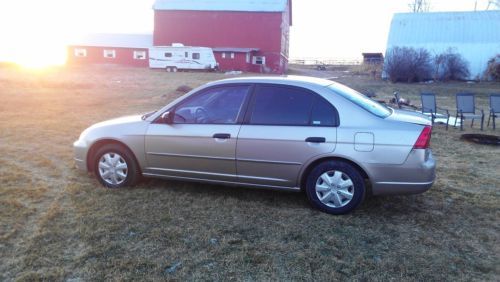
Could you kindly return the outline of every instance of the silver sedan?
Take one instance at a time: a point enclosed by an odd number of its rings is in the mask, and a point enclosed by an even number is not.
[[[143,115],[124,117],[95,124],[85,130],[74,144],[75,160],[78,168],[93,173],[104,186],[114,188],[134,185],[142,176],[298,191],[304,191],[313,206],[326,213],[341,214],[353,210],[361,203],[368,191],[375,195],[420,193],[429,189],[435,180],[435,162],[429,147],[432,128],[430,120],[421,114],[388,108],[343,85],[322,79],[289,76],[276,77],[236,78],[208,83],[179,98],[157,111]]]

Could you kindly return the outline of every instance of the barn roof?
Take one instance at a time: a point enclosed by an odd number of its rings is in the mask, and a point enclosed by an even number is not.
[[[282,12],[286,10],[288,0],[156,0],[153,6],[153,10],[185,10],[208,11],[244,11],[267,12]]]
[[[458,12],[407,13],[395,14],[392,20],[387,46],[387,49],[397,46],[419,48],[424,48],[428,50],[433,54],[439,53],[451,48],[455,49],[469,62],[470,66],[471,76],[479,75],[485,70],[487,60],[500,52],[500,11],[496,10],[492,11]]]
[[[125,48],[148,48],[153,46],[153,34],[118,34],[98,33],[96,34],[88,34],[72,41],[69,45],[76,46],[108,47]]]

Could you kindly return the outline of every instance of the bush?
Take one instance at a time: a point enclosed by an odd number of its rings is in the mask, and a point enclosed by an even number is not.
[[[456,53],[453,49],[449,49],[441,54],[435,56],[434,61],[434,79],[439,81],[460,80],[466,80],[470,75],[468,63],[459,53]]]
[[[417,49],[406,47],[394,47],[388,51],[385,61],[384,70],[388,77],[393,82],[418,82],[430,79],[432,76],[431,54],[425,49],[421,48]]]
[[[451,48],[444,52],[437,55],[432,59],[428,50],[422,48],[416,49],[408,47],[394,47],[387,52],[386,61],[384,66],[384,70],[389,79],[393,82],[419,82],[432,79],[432,77],[436,80],[440,81],[459,80],[466,80],[470,75],[468,62],[458,53]],[[491,68],[496,72],[496,76],[490,75],[496,79],[500,76],[500,56],[499,58],[490,60],[494,66]]]
[[[491,80],[500,81],[500,54],[499,54],[492,58],[488,61],[487,68],[485,72],[485,79],[487,80]]]

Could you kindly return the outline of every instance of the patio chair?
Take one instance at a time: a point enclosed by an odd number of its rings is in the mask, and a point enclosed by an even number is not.
[[[493,127],[494,131],[496,127],[495,119],[499,116],[500,112],[500,94],[491,94],[490,97],[490,111],[489,113],[487,126],[489,127],[490,121],[490,119],[493,119]]]
[[[448,130],[448,126],[450,115],[448,110],[446,109],[437,107],[436,100],[436,95],[433,93],[421,93],[421,110],[422,114],[430,115],[431,117],[432,124],[434,124],[435,119],[443,117],[442,118],[446,117],[446,130]],[[444,111],[442,112],[444,113],[439,113],[438,110]]]
[[[458,118],[460,117],[460,129],[463,130],[463,123],[465,119],[471,119],[471,129],[474,123],[474,119],[481,118],[481,130],[483,130],[484,116],[484,112],[481,108],[481,114],[476,114],[476,110],[480,110],[475,107],[475,95],[471,93],[460,93],[456,95],[456,103],[457,107],[454,127],[456,127],[456,123]]]

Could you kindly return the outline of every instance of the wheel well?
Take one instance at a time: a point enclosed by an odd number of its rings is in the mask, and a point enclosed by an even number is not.
[[[87,154],[87,169],[89,172],[93,172],[92,164],[94,163],[94,156],[97,151],[98,150],[103,146],[111,144],[115,144],[120,146],[124,148],[130,152],[136,164],[138,169],[141,170],[140,166],[138,164],[137,158],[130,148],[125,144],[119,141],[111,139],[104,139],[96,142],[91,146]]]
[[[365,180],[369,179],[369,177],[365,170],[360,167],[359,165],[352,161],[344,158],[338,157],[324,157],[326,158],[321,158],[311,163],[305,170],[300,181],[300,186],[301,190],[304,190],[306,185],[307,177],[311,170],[317,165],[325,161],[341,161],[347,163],[348,163],[357,169],[361,174]]]

